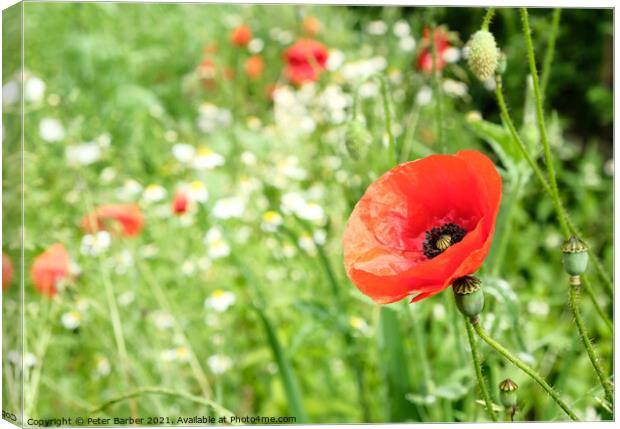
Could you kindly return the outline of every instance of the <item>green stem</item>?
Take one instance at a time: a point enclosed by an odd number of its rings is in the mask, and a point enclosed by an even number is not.
[[[442,100],[439,72],[437,65],[437,49],[435,41],[435,34],[436,28],[432,24],[431,37],[432,72],[432,80],[433,94],[435,101],[435,109],[437,133],[438,145],[442,154],[447,152],[443,137],[443,123]]]
[[[588,279],[583,275],[581,279],[583,286],[591,301],[596,311],[604,322],[608,329],[613,333],[613,324],[607,315],[597,301]]]
[[[496,96],[499,108],[500,108],[500,116],[508,128],[513,140],[518,146],[527,162],[530,166],[539,180],[544,189],[547,194],[551,195],[552,191],[540,168],[538,166],[535,161],[531,156],[524,143],[519,135],[513,122],[509,114],[507,106],[504,99],[502,79],[501,75],[496,75]]]
[[[514,141],[518,146],[527,162],[531,167],[546,193],[553,198],[553,191],[549,184],[545,178],[543,173],[529,153],[517,131],[513,122],[508,112],[508,109],[504,99],[502,86],[502,79],[500,75],[496,75],[496,96],[500,112],[501,118],[508,128]],[[609,293],[613,296],[613,285],[608,277],[607,277],[603,267],[598,258],[593,252],[590,245],[588,248],[588,252],[600,277],[603,281]],[[567,220],[570,233],[579,238],[580,234],[562,205],[554,206],[556,210],[560,210],[557,214],[559,219],[561,212]],[[599,304],[595,302],[595,298],[593,294],[590,296],[594,303],[595,307],[601,308]],[[606,324],[612,323],[605,317]],[[568,235],[567,231],[563,231],[565,235]],[[584,243],[586,242],[580,238]]]
[[[481,339],[494,349],[505,358],[520,369],[540,385],[552,398],[572,420],[579,421],[578,417],[562,399],[560,396],[535,370],[513,354],[503,346],[491,338],[483,329],[480,325],[480,323],[473,323],[474,329]]]
[[[90,411],[90,414],[94,414],[101,411],[110,406],[122,401],[148,394],[155,394],[171,396],[182,398],[211,408],[222,415],[232,416],[236,414],[225,408],[219,404],[211,400],[186,393],[182,391],[177,391],[160,387],[141,387],[110,399],[104,402]]]
[[[558,220],[562,230],[568,239],[569,229],[559,195],[555,172],[546,128],[544,114],[542,104],[542,97],[540,89],[530,29],[527,8],[520,8],[521,15],[530,71],[532,79],[536,105],[536,113],[539,132],[544,151],[544,156],[549,180],[552,191],[552,198],[557,214]]]
[[[211,387],[207,377],[196,355],[190,342],[187,337],[183,328],[176,315],[176,312],[171,309],[170,302],[159,282],[155,279],[150,271],[145,265],[140,262],[138,268],[149,287],[148,287],[154,294],[159,306],[165,311],[172,316],[173,325],[176,335],[187,349],[188,353],[188,358],[191,370],[205,398],[210,398],[212,395]],[[142,261],[139,257],[134,259]]]
[[[550,74],[551,66],[553,60],[556,40],[558,34],[561,11],[561,8],[555,8],[553,14],[551,30],[549,37],[546,51],[541,75],[541,94],[543,98],[546,94],[546,90]]]
[[[394,137],[392,131],[392,117],[391,112],[388,85],[385,77],[381,75],[377,75],[377,79],[379,80],[382,94],[382,99],[385,121],[385,130],[388,140],[390,156],[390,160],[394,166],[397,164],[396,145]]]
[[[574,317],[576,325],[579,331],[579,335],[586,350],[591,363],[605,392],[606,398],[613,405],[613,387],[605,375],[599,363],[598,356],[592,345],[584,324],[580,311],[578,302],[580,282],[579,276],[571,277],[569,299],[570,307]]]
[[[474,335],[474,329],[471,322],[465,317],[465,323],[467,331],[469,343],[470,345],[472,358],[475,370],[479,388],[484,400],[488,414],[493,421],[497,423],[498,419],[493,409],[493,405],[487,388],[485,382],[482,372],[481,364]]]
[[[488,8],[482,22],[481,29],[485,31],[488,31],[490,23],[493,17],[495,12],[495,8],[492,7]]]

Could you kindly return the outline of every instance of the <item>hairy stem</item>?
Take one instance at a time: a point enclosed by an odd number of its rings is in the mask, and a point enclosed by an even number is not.
[[[579,276],[571,277],[570,285],[569,300],[571,310],[573,314],[579,335],[586,350],[591,363],[604,390],[607,400],[613,405],[613,387],[605,375],[600,365],[598,356],[591,342],[585,327],[580,311],[578,302],[579,296],[580,281]]]
[[[490,23],[493,17],[495,12],[495,8],[492,7],[488,8],[483,19],[482,26],[481,24],[481,29],[485,31],[488,31]]]
[[[480,323],[473,323],[474,329],[480,338],[505,358],[520,369],[540,385],[552,398],[572,420],[579,421],[579,419],[567,403],[563,401],[559,394],[538,374],[539,373],[513,354],[503,346],[488,335],[480,325]]]
[[[546,90],[550,74],[551,66],[554,57],[555,45],[558,33],[561,12],[561,8],[555,8],[553,13],[552,24],[547,45],[541,76],[541,94],[543,98],[546,94]]]
[[[493,405],[487,388],[485,382],[482,372],[481,364],[477,349],[476,340],[474,334],[474,329],[471,322],[465,317],[465,323],[471,350],[472,359],[474,366],[479,388],[485,403],[487,412],[492,420],[497,423],[498,419],[493,409]]]
[[[389,149],[390,155],[390,160],[393,165],[397,165],[396,147],[396,143],[392,131],[392,118],[389,94],[388,84],[384,76],[380,75],[376,75],[379,81],[381,89],[384,114],[385,122],[385,132],[387,136],[388,140]]]
[[[553,198],[553,191],[536,162],[529,153],[523,141],[519,135],[509,113],[503,94],[503,90],[502,79],[500,75],[496,75],[496,96],[500,112],[501,118],[508,128],[513,140],[517,145],[527,162],[531,167],[546,193]],[[604,281],[609,293],[613,295],[613,286],[610,280],[607,278],[601,263],[588,245],[588,252],[600,276]],[[559,206],[554,206],[556,210],[561,211],[568,222],[569,231],[563,231],[566,236],[570,233],[579,238],[580,236],[579,232],[572,222],[561,203]],[[601,308],[592,293],[590,296],[594,304],[595,308]],[[612,324],[606,316],[604,318],[606,324]],[[599,312],[600,316],[605,313]],[[558,211],[558,217],[560,216]]]
[[[232,416],[234,413],[215,402],[211,400],[186,393],[182,391],[177,391],[160,387],[141,387],[110,399],[104,402],[90,411],[90,414],[95,414],[116,403],[129,399],[138,397],[147,394],[155,394],[171,396],[185,399],[211,408],[215,411],[222,415]]]
[[[529,65],[535,98],[537,123],[540,137],[543,147],[544,155],[549,181],[552,191],[552,198],[560,225],[567,238],[569,229],[559,195],[555,172],[545,122],[544,114],[542,104],[542,97],[539,85],[538,75],[532,41],[527,9],[522,7],[520,10],[521,15]]]

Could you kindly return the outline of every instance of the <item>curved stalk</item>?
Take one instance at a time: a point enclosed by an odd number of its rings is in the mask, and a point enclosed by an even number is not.
[[[546,94],[546,90],[550,74],[551,66],[554,57],[555,45],[559,28],[559,24],[561,12],[561,8],[555,8],[553,14],[551,30],[549,37],[546,51],[542,70],[541,79],[541,94],[543,98]]]
[[[569,303],[578,329],[579,335],[586,350],[589,358],[594,369],[605,392],[605,396],[610,403],[613,404],[613,387],[605,375],[600,365],[598,356],[590,340],[581,315],[578,303],[579,295],[580,281],[579,276],[572,276],[570,282]]]
[[[487,388],[484,379],[482,372],[481,364],[478,353],[476,342],[474,335],[474,329],[471,322],[465,317],[465,323],[472,355],[472,359],[475,370],[479,388],[485,403],[487,412],[492,420],[497,423],[498,419],[493,409],[493,405]]]
[[[551,197],[553,195],[553,191],[541,170],[529,153],[517,131],[515,126],[509,114],[508,109],[503,94],[503,90],[502,79],[500,75],[496,75],[496,96],[500,112],[501,118],[508,128],[513,140],[517,145],[530,167],[531,167],[546,193]],[[610,280],[606,278],[602,265],[589,246],[588,247],[588,252],[600,276],[603,280],[609,292],[613,295],[613,286]],[[560,206],[554,206],[556,210],[560,210],[564,215],[568,222],[568,226],[569,230],[563,230],[565,235],[573,234],[585,243],[580,237],[579,232],[572,222],[564,208],[560,203]],[[593,294],[589,294],[592,301],[599,314],[608,326],[611,325],[611,320],[601,311],[597,310],[601,308]],[[555,212],[558,217],[560,217],[559,213]]]
[[[219,404],[211,400],[193,395],[183,392],[160,387],[141,387],[129,392],[119,395],[104,402],[90,411],[90,414],[94,414],[102,411],[106,408],[117,403],[125,400],[135,398],[147,394],[157,394],[178,397],[203,405],[210,407],[221,415],[233,416],[235,414],[231,411],[225,408]]]
[[[542,104],[542,98],[539,83],[531,35],[531,31],[529,25],[528,13],[526,8],[520,8],[521,15],[529,65],[535,98],[537,123],[540,137],[543,147],[544,155],[549,181],[552,191],[552,199],[556,209],[558,220],[562,229],[565,233],[569,229],[561,203],[557,183],[555,170],[553,166],[553,162],[545,122],[544,114]]]
[[[440,148],[441,152],[445,153],[447,148],[444,143],[443,134],[443,120],[442,103],[441,88],[439,76],[439,71],[437,67],[437,54],[438,56],[437,47],[435,41],[435,34],[436,28],[432,24],[430,37],[431,41],[432,71],[433,95],[435,99],[435,109],[437,133],[438,145]]]
[[[540,385],[562,409],[572,420],[576,421],[580,420],[567,403],[563,401],[558,392],[545,381],[541,375],[535,370],[513,354],[503,346],[488,335],[480,325],[480,323],[472,323],[474,329],[480,338],[505,358],[520,369]]]

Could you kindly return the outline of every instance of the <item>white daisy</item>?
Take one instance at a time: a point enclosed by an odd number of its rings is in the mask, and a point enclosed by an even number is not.
[[[124,182],[122,187],[117,190],[117,194],[121,199],[126,200],[133,200],[136,196],[142,192],[143,188],[140,183],[133,179],[129,179]]]
[[[195,147],[189,144],[185,143],[178,143],[173,145],[172,150],[173,157],[178,161],[182,163],[188,163],[193,160],[196,153]]]
[[[61,317],[61,322],[64,327],[69,330],[75,330],[80,327],[81,321],[81,314],[77,311],[72,311],[64,313]]]
[[[159,185],[155,184],[149,184],[144,190],[142,197],[143,201],[150,203],[158,202],[164,200],[167,195],[166,189]]]
[[[353,316],[349,318],[349,325],[354,329],[359,332],[363,334],[367,334],[369,331],[369,326],[366,321],[362,318],[354,316]]]
[[[228,356],[222,355],[213,355],[208,358],[207,362],[210,369],[212,373],[217,374],[222,374],[229,370],[232,366],[232,360]]]
[[[65,130],[61,122],[56,119],[52,118],[43,118],[39,124],[39,134],[42,139],[48,142],[55,142],[63,140],[65,137]]]
[[[416,95],[416,103],[421,106],[423,106],[427,105],[431,102],[433,93],[431,88],[427,86],[423,86],[418,92]]]
[[[43,100],[45,93],[46,85],[40,78],[36,77],[30,77],[26,79],[24,86],[24,99],[28,102],[37,103]]]
[[[307,252],[308,254],[313,255],[316,251],[315,243],[313,239],[309,234],[304,232],[300,236],[298,240],[298,244],[300,248]]]
[[[188,198],[192,202],[200,203],[204,203],[208,201],[209,194],[207,189],[205,185],[202,181],[197,180],[190,183],[186,190]]]
[[[256,164],[257,159],[254,153],[249,151],[243,151],[240,157],[242,163],[248,166],[252,166]]]
[[[214,217],[221,219],[239,218],[242,216],[245,209],[245,203],[241,197],[233,196],[219,199],[215,204],[212,212]]]
[[[368,23],[366,27],[366,32],[371,35],[384,35],[387,31],[388,28],[386,23],[384,21],[380,20],[376,20]]]
[[[399,41],[399,46],[402,51],[407,52],[411,52],[415,49],[416,45],[416,42],[414,38],[410,36],[402,37]]]
[[[109,360],[103,356],[99,355],[95,357],[95,365],[94,374],[95,378],[99,378],[108,376],[111,372],[111,366]]]
[[[101,147],[95,142],[86,142],[66,147],[65,154],[67,161],[70,165],[90,165],[100,160],[102,154],[101,151]]]
[[[218,312],[224,312],[231,306],[235,303],[236,298],[234,293],[227,291],[220,290],[216,290],[209,295],[204,304],[206,308],[214,310]]]
[[[409,36],[410,32],[410,27],[407,21],[401,19],[396,22],[393,27],[393,32],[397,37],[402,38]]]
[[[263,220],[261,224],[261,228],[265,231],[269,232],[273,232],[277,230],[278,226],[280,226],[283,222],[283,218],[278,212],[274,211],[268,211],[263,214],[262,218]]]
[[[192,167],[197,170],[209,170],[214,168],[220,166],[224,165],[225,161],[223,156],[215,152],[209,148],[204,146],[199,148],[195,156],[192,161]]]
[[[208,254],[211,259],[216,259],[228,256],[230,253],[230,248],[228,244],[224,241],[223,236],[220,230],[216,227],[212,227],[207,233],[204,240],[208,250]]]
[[[106,231],[99,231],[93,234],[87,234],[82,237],[80,248],[80,252],[84,255],[92,256],[96,256],[106,251],[110,247],[111,243],[111,238],[110,234]]]

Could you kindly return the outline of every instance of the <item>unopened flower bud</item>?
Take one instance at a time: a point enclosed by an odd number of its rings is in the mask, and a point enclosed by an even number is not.
[[[493,77],[496,71],[498,65],[499,53],[493,33],[483,30],[479,30],[472,36],[467,44],[468,50],[468,64],[473,74],[481,81],[486,81]]]
[[[461,313],[470,318],[474,318],[483,311],[484,303],[484,295],[481,286],[481,282],[478,278],[471,276],[464,276],[455,280],[452,285],[457,306]]]
[[[356,160],[364,157],[372,140],[372,136],[366,128],[365,124],[358,119],[353,119],[348,123],[345,135],[345,143],[347,151],[352,158]]]
[[[499,389],[500,393],[499,395],[500,401],[505,407],[510,408],[515,407],[517,402],[517,392],[518,386],[515,382],[510,379],[505,379],[499,383]]]
[[[587,267],[588,259],[587,247],[584,243],[574,236],[573,236],[560,247],[563,254],[563,262],[565,270],[570,276],[578,276],[584,273]]]

